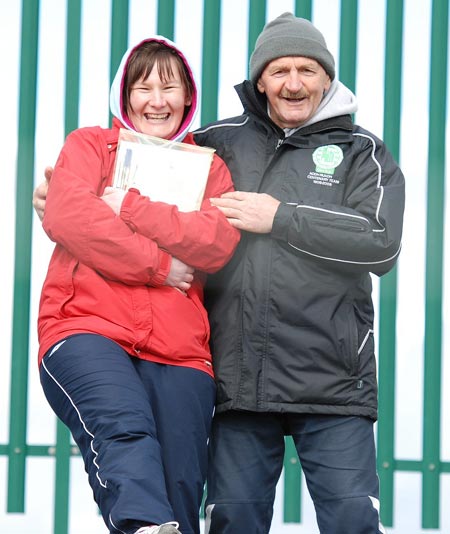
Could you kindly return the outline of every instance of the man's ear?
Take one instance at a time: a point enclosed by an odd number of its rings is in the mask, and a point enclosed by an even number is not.
[[[264,85],[261,81],[261,78],[259,78],[256,85],[259,92],[263,94],[265,91]]]

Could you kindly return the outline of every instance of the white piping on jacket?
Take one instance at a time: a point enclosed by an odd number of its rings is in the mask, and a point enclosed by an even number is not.
[[[78,409],[67,392],[51,373],[46,366],[43,359],[42,365],[46,372],[61,390],[67,398],[72,405],[77,414],[80,421],[86,433],[92,438],[90,444],[91,451],[93,452],[94,456],[93,462],[97,469],[96,473],[96,477],[103,488],[107,488],[107,481],[103,482],[99,475],[99,466],[97,462],[98,452],[94,449],[93,444],[94,436],[87,428],[84,422]]]
[[[381,184],[381,167],[380,163],[376,159],[375,154],[376,144],[374,139],[370,136],[366,134],[358,133],[354,133],[353,136],[359,136],[364,138],[369,139],[372,145],[371,157],[375,164],[378,170],[377,189],[380,189],[380,197],[379,199],[375,217],[378,223],[382,228],[378,230],[374,228],[373,232],[384,232],[385,228],[380,222],[379,217],[379,213],[383,197],[384,197],[384,188]]]
[[[359,348],[358,349],[358,355],[360,354],[364,347],[370,335],[374,333],[374,331],[373,329],[369,329],[366,334]]]
[[[228,127],[239,127],[243,126],[248,122],[249,118],[248,115],[243,122],[238,124],[232,123],[213,124],[204,128],[193,131],[194,135],[198,133],[204,133],[217,128]]]
[[[368,139],[372,144],[371,157],[377,169],[377,187],[380,191],[380,196],[376,210],[375,218],[381,228],[371,230],[375,233],[384,232],[386,228],[380,223],[379,214],[381,205],[384,195],[384,188],[381,184],[381,166],[375,156],[376,144],[374,138],[366,134],[358,133],[353,133],[354,136],[359,136]],[[318,255],[297,247],[288,241],[288,245],[297,250],[310,256],[331,261],[342,263],[360,265],[377,265],[389,262],[399,255],[401,248],[401,244],[393,255],[383,260],[362,262],[360,261],[354,261]],[[290,205],[296,205],[297,209],[308,209],[327,212],[356,219],[360,219],[369,223],[368,219],[364,217],[341,212],[332,211],[305,205],[299,205],[287,202]],[[238,124],[232,123],[214,124],[195,131],[194,133],[204,133],[217,128],[226,127],[240,127],[245,125],[249,121],[248,115],[243,122]]]
[[[377,511],[379,517],[380,509],[380,501],[374,497],[369,495],[370,496],[368,496],[375,510]],[[380,520],[379,518],[379,523],[378,527],[381,534],[387,534],[385,529]]]
[[[374,232],[384,232],[385,228],[381,223],[379,219],[379,214],[381,205],[384,195],[384,188],[381,184],[381,166],[375,156],[376,143],[374,139],[369,135],[358,133],[354,133],[353,135],[368,139],[372,144],[371,157],[377,169],[377,187],[380,191],[380,196],[375,214],[375,219],[381,228],[371,230]],[[332,261],[343,263],[361,265],[374,265],[386,263],[397,257],[401,249],[401,244],[393,255],[383,260],[366,262],[346,260],[337,258],[333,258],[314,254],[308,251],[299,248],[289,242],[287,243],[293,248],[311,256]],[[340,212],[336,212],[332,211],[305,205],[297,205],[297,209],[308,209],[333,213],[337,215],[360,219],[369,222],[367,218]]]
[[[360,265],[376,265],[385,263],[390,261],[398,256],[401,249],[401,244],[395,253],[391,256],[385,259],[376,261],[367,261],[369,262],[355,261],[347,260],[324,256],[312,253],[295,246],[292,243],[288,242],[289,246],[297,250],[310,256],[341,263]]]

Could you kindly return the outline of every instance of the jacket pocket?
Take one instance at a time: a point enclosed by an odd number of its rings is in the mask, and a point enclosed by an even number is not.
[[[61,284],[62,286],[62,296],[60,304],[60,313],[62,317],[71,316],[71,313],[67,313],[67,307],[72,299],[74,295],[75,291],[74,286],[74,277],[76,272],[78,268],[79,262],[75,259],[73,257],[65,269],[60,272],[62,280]]]
[[[339,342],[341,355],[347,371],[350,376],[355,376],[358,374],[359,366],[358,327],[353,303],[349,301],[345,301],[340,311],[335,325]]]

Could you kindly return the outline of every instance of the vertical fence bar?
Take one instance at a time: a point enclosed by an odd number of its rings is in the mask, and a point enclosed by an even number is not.
[[[64,125],[65,135],[72,131],[78,127],[80,86],[80,61],[81,39],[81,0],[68,0],[67,7],[67,20],[66,24],[67,30],[66,44],[65,89],[65,108]]]
[[[67,534],[69,525],[70,491],[70,458],[71,452],[70,437],[70,433],[67,427],[59,420],[57,420],[56,444],[55,459],[56,464],[55,477],[54,519],[54,534]]]
[[[439,528],[440,474],[440,445],[442,343],[443,255],[444,231],[444,219],[446,120],[448,22],[448,0],[434,0],[432,6],[430,85],[428,155],[427,225],[426,244],[426,282],[424,372],[423,462],[422,523],[423,528]]]
[[[312,0],[295,0],[295,13],[297,17],[301,17],[307,19],[311,21],[312,17]]]
[[[394,452],[395,434],[394,428],[395,414],[395,360],[396,348],[395,344],[396,332],[395,328],[397,303],[396,299],[397,283],[397,270],[395,269],[381,279],[380,288],[380,348],[379,352],[380,370],[380,390],[379,394],[381,418],[378,427],[378,464],[381,487],[381,494],[382,504],[381,513],[383,522],[387,525],[393,525],[394,472],[395,468]],[[384,139],[395,159],[399,160],[399,134],[401,91],[401,79],[403,20],[403,1],[389,0],[387,4],[386,25],[385,71],[384,122]]]
[[[80,68],[81,32],[81,0],[68,0],[66,20],[67,33],[66,42],[65,103],[64,126],[65,136],[78,127],[79,119]],[[57,422],[55,461],[55,482],[54,517],[54,533],[67,534],[69,525],[70,491],[70,460],[71,450],[69,429],[58,419]]]
[[[394,427],[395,418],[396,348],[397,279],[397,270],[395,267],[391,272],[383,276],[380,283],[379,358],[379,409],[381,416],[378,425],[378,467],[381,490],[381,517],[384,524],[390,527],[393,523],[394,479],[395,462],[394,457],[395,432]],[[385,81],[384,98],[384,139],[394,158],[399,161],[401,96],[402,80],[403,0],[388,0],[386,7]]]
[[[265,25],[266,19],[267,4],[266,0],[250,0],[249,7],[249,17],[248,40],[248,56],[250,57],[255,45],[256,40]]]
[[[8,496],[7,512],[24,512],[25,474],[26,452],[28,363],[29,343],[31,250],[32,236],[32,201],[35,148],[37,69],[38,34],[39,16],[39,0],[23,0],[22,7],[20,85],[18,151],[16,185],[15,257],[11,373],[10,416],[9,429]]]
[[[175,0],[158,0],[157,15],[157,33],[166,37],[170,39],[170,40],[174,40],[174,29],[175,7]]]
[[[249,9],[249,16],[248,39],[248,58],[249,60],[254,48],[255,44],[258,36],[262,30],[265,24],[266,18],[266,0],[250,0]]]
[[[203,39],[202,47],[203,53],[202,64],[201,123],[204,124],[216,120],[218,109],[218,90],[219,68],[220,35],[221,5],[221,0],[204,0]]]
[[[293,441],[291,437],[286,437],[285,442],[284,471],[284,495],[283,516],[284,522],[300,523],[302,515],[301,504],[301,467],[296,449]]]
[[[110,84],[112,82],[123,55],[127,49],[128,45],[129,4],[129,0],[113,0],[112,5],[111,30],[110,43]]]
[[[357,32],[358,4],[357,0],[341,0],[340,27],[340,39],[339,62],[339,80],[355,93],[356,81],[357,42]]]
[[[110,82],[112,83],[114,76],[119,65],[120,61],[128,46],[128,35],[129,13],[129,0],[113,0],[112,6],[111,29],[111,42],[110,65]]]

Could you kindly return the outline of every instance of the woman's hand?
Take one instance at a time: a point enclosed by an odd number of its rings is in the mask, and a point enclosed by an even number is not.
[[[164,285],[170,286],[181,291],[182,293],[186,293],[187,290],[190,289],[194,276],[194,268],[191,267],[174,257],[172,259],[170,270],[165,282]]]
[[[124,198],[127,192],[121,189],[110,187],[106,187],[103,194],[100,198],[113,210],[116,215],[120,215],[121,206]]]
[[[35,189],[33,193],[33,206],[40,220],[42,221],[44,216],[45,207],[48,190],[49,182],[51,178],[53,171],[53,167],[46,167],[44,172],[45,178]]]

